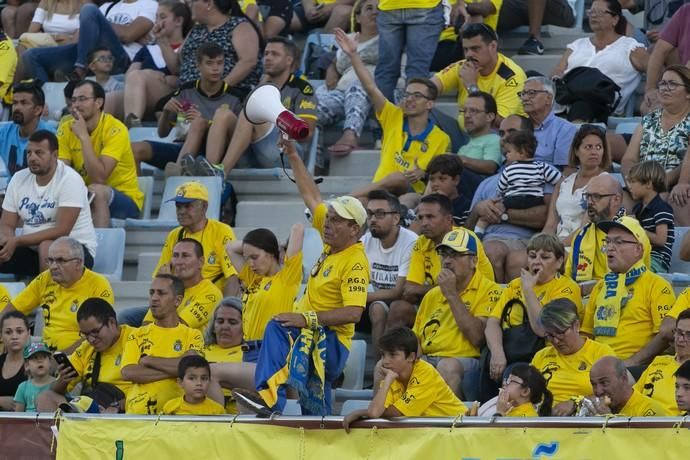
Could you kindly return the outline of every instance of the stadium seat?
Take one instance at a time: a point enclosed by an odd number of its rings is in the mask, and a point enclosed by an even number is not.
[[[348,400],[343,403],[341,410],[341,415],[346,415],[356,410],[367,409],[370,401],[366,400]]]
[[[50,120],[59,121],[62,116],[62,111],[65,106],[64,89],[66,82],[48,82],[43,84],[42,88],[45,95],[45,101],[48,111],[48,117]]]
[[[330,51],[336,46],[335,35],[324,33],[319,30],[314,30],[309,34],[303,47],[301,64],[299,70],[305,76],[308,72],[308,65],[313,58],[314,50],[320,47],[322,51]]]
[[[623,122],[625,123],[620,123],[616,126],[615,130],[616,134],[633,134],[639,123],[633,122]]]
[[[345,367],[343,371],[344,375],[343,383],[341,389],[361,390],[363,388],[366,358],[367,343],[362,340],[353,340],[348,358]]]
[[[98,245],[94,262],[93,271],[102,274],[107,277],[109,281],[120,281],[122,277],[123,265],[125,249],[125,230],[121,228],[97,228],[96,231]]]
[[[292,399],[287,399],[283,410],[282,415],[287,416],[302,416],[302,409],[300,405],[298,400]]]
[[[173,202],[167,202],[174,197],[176,188],[182,184],[191,181],[199,181],[207,187],[209,195],[209,204],[206,216],[211,219],[219,219],[220,211],[220,199],[223,185],[220,177],[175,176],[171,176],[166,180],[159,212],[157,219],[126,219],[126,227],[142,228],[165,227],[174,227],[178,225],[175,206]]]
[[[24,282],[4,282],[2,283],[1,283],[7,290],[9,294],[11,299],[13,298],[21,292],[26,286]]]
[[[174,138],[174,130],[172,130],[167,137],[163,138],[159,137],[157,127],[134,127],[129,129],[130,142],[152,141],[161,142],[173,142]]]
[[[154,178],[151,176],[141,176],[137,178],[140,190],[144,193],[144,201],[140,216],[141,219],[150,219],[151,215],[151,211],[153,198]]]
[[[669,272],[676,274],[683,275],[690,280],[690,262],[687,262],[680,259],[680,250],[684,237],[689,230],[690,232],[690,227],[675,227],[675,238],[672,250],[672,257]]]
[[[303,281],[306,282],[310,275],[311,269],[318,260],[322,253],[323,249],[323,244],[319,233],[314,227],[307,227],[305,230],[303,246],[303,258],[302,262],[303,268]]]

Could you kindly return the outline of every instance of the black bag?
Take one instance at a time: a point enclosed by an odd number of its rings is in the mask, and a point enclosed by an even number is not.
[[[596,68],[581,66],[573,69],[560,79],[555,80],[555,100],[559,105],[569,106],[567,117],[569,121],[577,120],[587,122],[606,122],[609,116],[613,113],[621,99],[620,88],[615,82]]]
[[[512,299],[504,306],[500,321],[501,326],[507,322],[512,310],[515,306],[519,306],[523,312],[523,323],[503,330],[503,348],[507,363],[524,362],[529,363],[537,352],[543,348],[545,343],[543,338],[534,333],[530,325],[526,307],[520,299]]]

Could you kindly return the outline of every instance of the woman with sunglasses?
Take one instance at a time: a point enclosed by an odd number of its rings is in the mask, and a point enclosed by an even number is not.
[[[535,367],[540,371],[546,380],[548,389],[553,395],[554,408],[552,412],[554,416],[569,416],[575,413],[582,398],[592,394],[592,389],[589,377],[589,373],[592,366],[596,361],[605,356],[615,356],[614,352],[608,345],[596,342],[579,334],[580,325],[577,309],[574,303],[568,299],[558,298],[546,304],[539,315],[539,321],[544,331],[544,336],[550,344],[535,355],[531,363]]]
[[[659,162],[665,168],[667,187],[671,192],[666,200],[673,206],[677,226],[690,226],[690,69],[681,65],[673,65],[666,68],[661,79],[657,84],[661,108],[644,116],[641,123],[634,132],[621,163],[621,173],[626,176],[633,165],[643,161],[652,160]]]
[[[538,416],[545,417],[550,416],[552,412],[553,395],[547,388],[547,381],[537,368],[525,363],[519,363],[512,367],[508,376],[504,381],[496,403],[496,415],[514,417],[534,417]]]
[[[242,240],[232,241],[226,247],[227,254],[238,273],[244,292],[242,297],[243,309],[242,321],[244,338],[243,347],[244,352],[243,361],[256,363],[267,323],[277,314],[291,312],[302,281],[302,247],[304,236],[304,225],[296,224],[292,227],[284,257],[282,257],[277,239],[271,231],[262,228],[249,231]]]
[[[597,126],[584,124],[580,127],[573,140],[570,150],[568,167],[576,171],[563,179],[555,186],[552,196],[557,198],[550,201],[547,219],[543,232],[549,234],[555,234],[565,246],[569,246],[575,233],[586,223],[587,213],[586,215],[587,203],[583,196],[591,179],[607,171],[611,163],[609,150],[604,130]]]

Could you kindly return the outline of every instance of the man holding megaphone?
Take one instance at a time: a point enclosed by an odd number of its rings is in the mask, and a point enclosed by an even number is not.
[[[221,164],[226,177],[236,165],[241,167],[267,168],[280,166],[280,152],[276,144],[281,132],[286,130],[289,137],[301,141],[307,141],[313,133],[317,121],[316,110],[317,103],[312,86],[305,80],[293,75],[299,61],[299,50],[293,41],[281,37],[276,37],[267,40],[263,59],[264,73],[261,80],[262,84],[270,83],[279,89],[279,97],[269,88],[258,87],[246,102],[245,110],[236,117],[231,111],[220,109],[215,114],[209,133],[206,154],[208,174],[220,175],[220,166],[211,166]],[[285,118],[275,118],[286,110],[293,113],[308,126],[308,135],[303,138],[286,128]],[[229,127],[237,118],[236,126],[228,145]],[[292,125],[303,125],[296,122]]]

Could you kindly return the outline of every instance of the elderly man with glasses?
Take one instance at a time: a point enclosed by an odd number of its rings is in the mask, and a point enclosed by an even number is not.
[[[70,237],[60,237],[53,242],[48,250],[47,264],[48,268],[37,277],[5,307],[3,313],[15,310],[28,314],[39,307],[42,311],[44,325],[43,340],[49,348],[70,353],[82,342],[77,316],[80,306],[86,299],[94,297],[101,298],[111,304],[115,303],[113,292],[107,279],[102,275],[93,272],[84,266],[84,248],[80,242]]]

